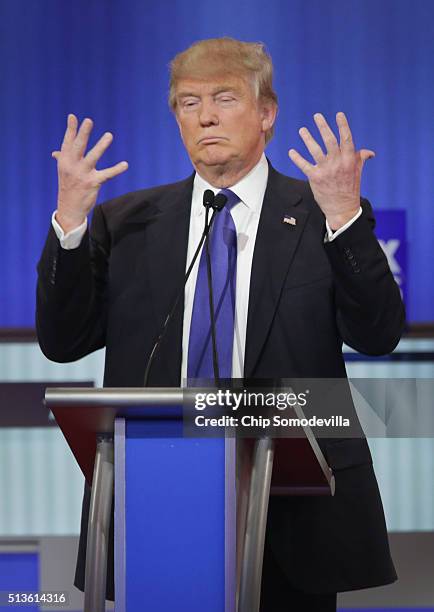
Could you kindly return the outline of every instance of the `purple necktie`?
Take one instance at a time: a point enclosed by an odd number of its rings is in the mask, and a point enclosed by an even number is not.
[[[216,214],[209,237],[210,241],[209,249],[211,262],[213,295],[216,331],[216,339],[220,379],[231,378],[234,328],[237,248],[237,236],[234,222],[230,210],[241,200],[233,192],[227,189],[223,189],[219,193],[226,195],[228,199],[223,209]],[[210,311],[205,245],[201,254],[195,292],[190,330],[187,373],[188,379],[214,379],[213,358]]]

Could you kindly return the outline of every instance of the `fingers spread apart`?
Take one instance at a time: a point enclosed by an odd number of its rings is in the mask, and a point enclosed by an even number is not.
[[[305,144],[311,155],[314,160],[319,164],[325,157],[323,151],[320,146],[313,137],[307,128],[304,127],[299,130],[299,134]]]
[[[98,141],[94,146],[87,154],[84,159],[88,163],[90,167],[95,167],[98,161],[109,146],[113,140],[113,136],[110,132],[106,132]]]
[[[294,149],[290,149],[288,152],[288,156],[299,169],[308,177],[315,167],[311,164],[304,158]]]
[[[98,171],[99,182],[102,183],[124,172],[128,169],[128,164],[126,161],[122,161],[111,167]]]
[[[93,121],[87,117],[83,121],[79,129],[76,137],[72,144],[76,155],[80,158],[83,157],[85,150],[87,146],[90,134],[93,128]]]
[[[69,114],[67,120],[67,126],[61,147],[62,152],[66,148],[68,148],[72,144],[75,139],[77,133],[78,121],[77,117],[73,114]]]
[[[323,140],[324,144],[329,155],[337,154],[339,152],[339,148],[337,140],[334,134],[323,115],[320,113],[316,113],[314,116],[314,120]]]
[[[346,117],[343,112],[338,112],[336,116],[336,121],[339,131],[341,153],[353,153],[355,149],[351,131]]]

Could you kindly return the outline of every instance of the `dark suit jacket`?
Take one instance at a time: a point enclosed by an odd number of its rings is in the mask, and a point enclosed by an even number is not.
[[[341,349],[343,341],[360,352],[375,356],[393,351],[404,327],[404,312],[400,294],[383,253],[373,233],[374,220],[369,202],[362,200],[363,214],[349,229],[332,242],[324,245],[325,221],[307,183],[283,176],[271,167],[257,235],[252,266],[245,357],[246,378],[346,377]],[[95,208],[92,226],[77,250],[63,250],[51,228],[39,265],[37,328],[40,345],[47,358],[61,362],[73,361],[101,347],[106,346],[105,386],[142,386],[145,366],[159,330],[183,281],[185,271],[193,177],[177,183],[127,194]],[[383,512],[368,446],[364,439],[322,440],[321,445],[336,478],[336,495],[332,498],[299,497],[271,499],[266,542],[295,587],[314,592],[342,591],[389,583],[397,579],[389,552]],[[183,308],[181,304],[159,349],[149,377],[149,386],[178,386],[181,372]],[[76,585],[83,587],[88,492],[86,490]],[[286,213],[297,220],[295,227],[281,222]],[[112,568],[109,562],[108,595],[113,595]]]

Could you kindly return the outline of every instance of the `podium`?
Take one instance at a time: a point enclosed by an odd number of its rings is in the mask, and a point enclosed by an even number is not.
[[[106,389],[48,388],[45,397],[46,404],[52,411],[88,483],[92,485],[86,561],[85,612],[102,612],[105,608],[105,597],[108,537],[114,487],[115,551],[115,603],[117,612],[133,612],[137,610],[203,612],[258,612],[269,495],[334,495],[334,477],[310,429],[304,427],[304,437],[293,439],[192,438],[183,436],[183,390],[175,388]]]

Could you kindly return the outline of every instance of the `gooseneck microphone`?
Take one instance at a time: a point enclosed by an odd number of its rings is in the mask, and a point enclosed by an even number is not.
[[[206,262],[207,278],[209,301],[210,322],[212,346],[213,368],[215,386],[220,387],[220,382],[216,336],[216,326],[215,319],[214,300],[212,278],[212,273],[210,252],[209,245],[209,237],[207,236],[204,247],[206,251]],[[216,210],[215,208],[214,213],[215,215]]]
[[[209,233],[216,214],[222,210],[228,198],[223,194],[214,195],[213,191],[208,189],[204,192],[203,199],[203,204],[206,210],[205,221],[203,232],[191,262],[185,275],[183,284],[175,299],[158,336],[148,359],[145,370],[143,386],[146,387],[148,383],[149,375],[155,355],[164,337],[170,322],[174,314],[185,289],[185,287],[203,244]],[[215,350],[215,327],[212,323],[213,335],[213,350]],[[210,221],[209,219],[209,212],[212,207],[213,211]],[[214,318],[214,309],[212,309],[212,322]],[[210,303],[211,308],[212,295],[211,293]],[[210,292],[212,292],[212,285],[210,285]]]

